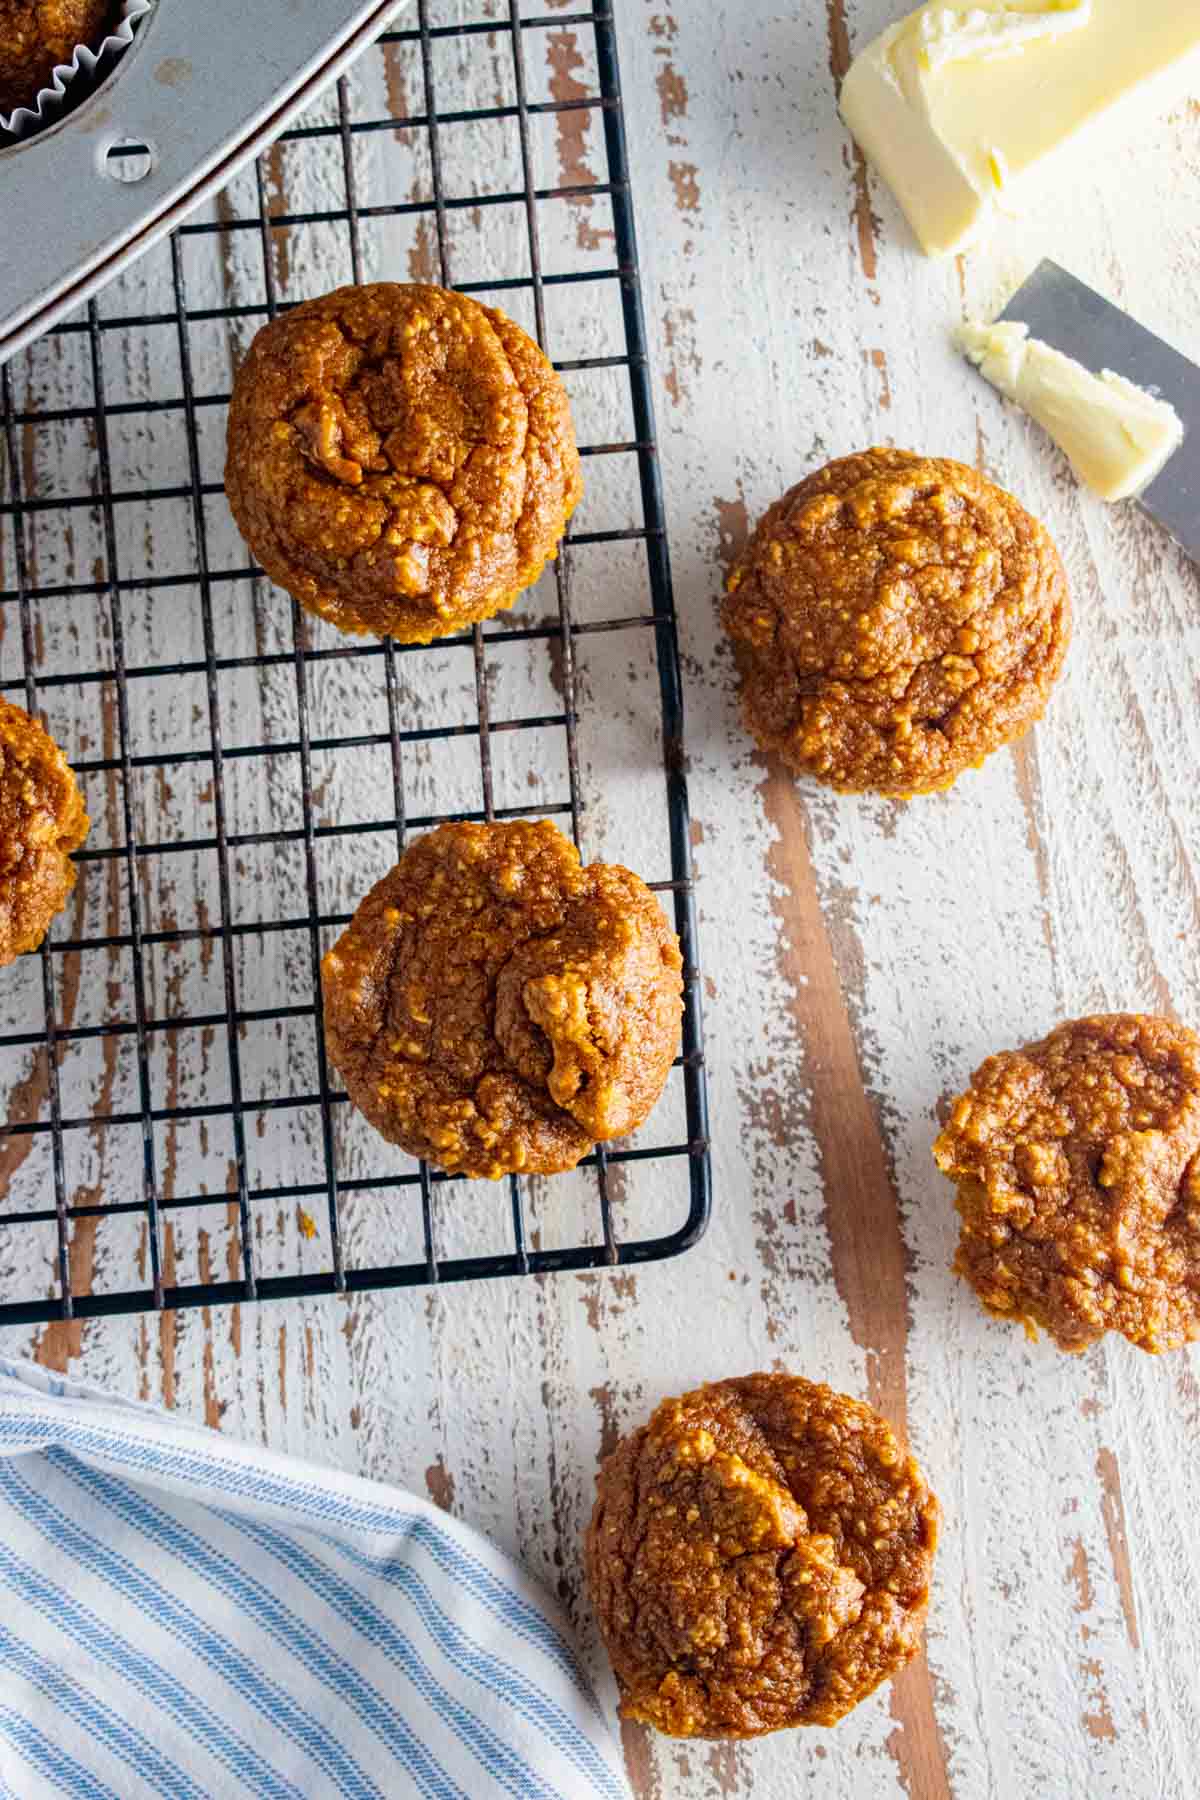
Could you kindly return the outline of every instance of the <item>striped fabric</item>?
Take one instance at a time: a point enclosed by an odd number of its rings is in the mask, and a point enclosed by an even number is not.
[[[630,1800],[619,1758],[570,1647],[541,1592],[488,1542],[414,1496],[242,1445],[159,1412],[0,1358],[0,1800],[69,1795],[75,1800],[221,1800],[232,1797],[470,1800]]]

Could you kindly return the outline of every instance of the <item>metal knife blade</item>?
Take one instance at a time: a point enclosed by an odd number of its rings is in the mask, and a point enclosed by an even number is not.
[[[1012,297],[999,319],[1027,324],[1029,333],[1098,374],[1108,368],[1172,404],[1184,424],[1184,440],[1159,474],[1138,497],[1138,504],[1168,531],[1192,558],[1200,563],[1200,367],[1050,259],[1043,260]]]

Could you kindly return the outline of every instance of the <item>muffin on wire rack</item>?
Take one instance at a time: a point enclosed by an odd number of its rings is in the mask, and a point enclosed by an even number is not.
[[[343,630],[421,643],[456,633],[512,605],[553,556],[582,491],[579,459],[564,384],[538,346],[510,318],[463,295],[431,285],[380,283],[342,288],[298,306],[261,328],[237,374],[229,415],[226,491],[238,528],[269,577],[307,607]]]
[[[21,708],[0,697],[0,967],[14,961],[17,956],[40,945],[54,915],[63,908],[76,882],[76,869],[70,858],[86,837],[90,824],[74,774],[53,738]]]
[[[600,1142],[626,1136],[644,1122],[662,1092],[681,1038],[682,960],[679,945],[655,896],[637,876],[616,864],[581,865],[577,850],[549,820],[446,824],[411,842],[398,863],[367,895],[322,964],[327,1047],[354,1104],[384,1137],[448,1172],[493,1179],[509,1173],[553,1173],[572,1169]]]

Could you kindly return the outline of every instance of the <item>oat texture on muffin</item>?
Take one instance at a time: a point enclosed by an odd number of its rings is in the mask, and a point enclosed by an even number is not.
[[[74,774],[57,744],[40,724],[19,707],[0,698],[0,966],[41,944],[52,918],[62,909],[75,884],[76,871],[70,855],[86,838],[89,822]]]
[[[302,304],[261,328],[238,372],[229,414],[225,486],[237,526],[268,575],[307,607],[342,629],[421,643],[456,632],[511,605],[554,555],[583,487],[567,397],[560,378],[536,344],[504,314],[454,292],[422,284],[378,283],[341,289]]]
[[[1061,560],[1045,529],[1010,495],[962,463],[889,449],[872,449],[831,462],[795,486],[768,510],[729,575],[722,615],[741,671],[743,711],[749,731],[762,749],[778,754],[791,769],[844,791],[903,797],[942,790],[994,750],[1019,738],[1040,716],[1062,666],[1071,633],[1068,588]]]
[[[987,1058],[953,1106],[933,1149],[938,1166],[956,1184],[961,1230],[954,1268],[974,1289],[985,1308],[998,1317],[1045,1329],[1063,1350],[1081,1351],[1111,1330],[1148,1352],[1173,1349],[1200,1337],[1200,1036],[1168,1019],[1120,1013],[1068,1021],[1037,1042]]]
[[[881,1416],[860,1402],[788,1373],[768,1373],[714,1383],[660,1405],[646,1424],[623,1439],[601,1468],[584,1550],[590,1594],[618,1683],[623,1715],[678,1737],[748,1738],[795,1725],[833,1725],[918,1652],[926,1612],[938,1523],[938,1506],[916,1463]]]
[[[120,0],[0,0],[0,113],[8,114],[21,107],[33,107],[39,91],[49,84],[56,66],[69,63],[77,46],[96,47],[121,14]]]
[[[447,824],[416,840],[363,901],[322,967],[327,1047],[353,1102],[385,1137],[445,1170],[492,1178],[511,1172],[548,1173],[571,1169],[597,1142],[627,1135],[642,1123],[659,1097],[681,1040],[681,963],[678,942],[653,894],[637,876],[617,865],[581,865],[576,850],[549,821],[518,821],[495,824]]]

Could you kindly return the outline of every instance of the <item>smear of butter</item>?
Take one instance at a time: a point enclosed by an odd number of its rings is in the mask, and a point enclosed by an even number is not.
[[[923,68],[935,73],[950,64],[966,60],[1017,54],[1032,44],[1054,39],[1092,24],[1092,0],[996,0],[981,0],[971,8],[927,6],[904,23],[916,38],[916,54]]]
[[[1200,0],[981,0],[969,7],[929,2],[888,28],[856,57],[841,87],[842,115],[865,153],[893,189],[926,252],[936,255],[958,252],[986,234],[1000,205],[1015,212],[1034,198],[1047,165],[1087,137],[1108,154],[1110,138],[1097,142],[1101,126],[1131,128],[1187,96],[1200,80]]]
[[[1183,424],[1172,407],[1109,369],[1098,375],[1030,334],[1025,323],[1005,321],[993,324],[968,323],[955,332],[958,346],[996,388],[1041,424],[1065,453],[1079,478],[1103,499],[1116,502],[1141,492],[1160,472],[1183,438]]]

